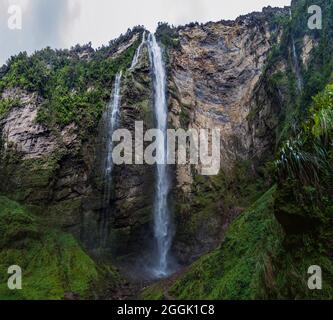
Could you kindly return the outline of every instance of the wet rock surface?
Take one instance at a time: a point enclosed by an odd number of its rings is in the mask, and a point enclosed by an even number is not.
[[[240,17],[235,21],[191,25],[177,28],[178,45],[168,51],[169,68],[170,120],[174,128],[195,129],[217,128],[221,133],[221,169],[228,173],[240,161],[251,161],[258,162],[272,152],[274,145],[274,130],[277,124],[273,119],[279,111],[275,101],[267,95],[264,68],[277,36],[283,31],[268,23],[272,14],[287,15],[289,10],[268,8],[261,13],[255,13]],[[198,165],[194,170],[185,164],[176,168],[176,190],[178,204],[190,203],[190,209],[176,212],[178,238],[175,247],[180,260],[192,259],[213,248],[223,235],[222,225],[232,221],[228,216],[236,216],[232,213],[237,211],[237,207],[229,209],[224,208],[223,201],[215,206],[214,213],[202,219],[203,223],[196,227],[196,236],[191,242],[182,243],[193,226],[191,219],[203,207],[195,208],[197,200],[195,194],[198,185],[195,178],[198,173]],[[284,61],[281,68],[285,67]],[[211,192],[209,187],[206,192]]]
[[[277,100],[267,92],[264,68],[275,40],[272,34],[281,34],[281,30],[274,29],[268,22],[274,14],[285,15],[289,10],[268,8],[262,13],[255,13],[230,21],[212,22],[202,25],[195,24],[178,28],[174,33],[174,46],[164,47],[168,76],[169,123],[172,128],[194,129],[219,128],[221,132],[221,168],[227,173],[240,161],[258,161],[271,151],[273,138],[271,133],[277,125],[271,115],[279,113],[278,105],[283,101],[283,92]],[[94,252],[99,251],[101,214],[105,208],[103,202],[103,124],[96,125],[100,130],[89,132],[73,123],[61,128],[49,128],[37,122],[39,106],[45,102],[35,93],[29,93],[16,89],[4,90],[3,98],[13,97],[20,101],[20,106],[12,109],[1,121],[2,152],[1,157],[1,180],[9,182],[1,185],[0,190],[27,204],[39,212],[52,223],[70,231],[84,243],[85,247]],[[229,207],[221,197],[217,201],[206,198],[214,188],[214,180],[198,178],[198,167],[180,165],[173,168],[174,172],[173,191],[170,199],[177,231],[174,247],[180,262],[185,264],[216,246],[221,240],[228,225],[243,209],[239,206]],[[155,168],[147,165],[128,165],[115,167],[107,253],[125,259],[129,256],[141,255],[143,248],[148,248],[152,238],[152,210],[154,195]],[[121,128],[129,129],[134,137],[134,125],[137,120],[144,121],[144,130],[155,127],[152,109],[152,80],[147,49],[144,45],[137,67],[132,70],[124,70],[121,92]],[[115,59],[139,42],[139,35],[135,34],[115,43],[107,58]],[[80,59],[87,61],[94,59],[93,53],[88,49],[80,53]],[[311,46],[307,40],[304,49],[305,61]],[[282,60],[274,72],[287,68]],[[215,203],[213,208],[205,208],[207,201]]]

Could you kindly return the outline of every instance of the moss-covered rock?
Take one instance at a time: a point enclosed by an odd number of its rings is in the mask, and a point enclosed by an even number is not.
[[[64,299],[66,293],[75,293],[82,299],[94,296],[94,290],[106,275],[84,251],[76,240],[70,235],[44,226],[38,218],[28,212],[21,206],[5,197],[0,196],[0,231],[1,235],[0,244],[0,299]],[[22,269],[22,290],[8,290],[7,283],[8,275],[7,270],[10,265],[19,265]]]
[[[277,187],[273,187],[238,218],[234,221],[226,232],[225,239],[219,248],[211,253],[202,257],[188,268],[182,271],[172,279],[154,285],[143,292],[140,296],[145,299],[271,299],[331,299],[333,294],[333,262],[329,248],[325,243],[330,242],[332,228],[328,228],[320,233],[320,238],[312,238],[308,236],[290,239],[286,237],[280,225],[274,217],[274,195]],[[309,290],[307,283],[309,277],[308,268],[313,265],[318,265],[322,268],[323,276],[323,290]]]
[[[170,295],[179,299],[247,299],[254,298],[258,290],[259,268],[262,257],[276,246],[281,232],[278,225],[273,216],[270,212],[273,198],[272,195],[275,189],[273,188],[259,200],[230,226],[225,236],[225,240],[219,249],[201,258],[190,267],[190,269],[175,282],[170,289]]]
[[[195,174],[193,180],[191,193],[187,194],[180,192],[176,195],[175,218],[177,226],[175,247],[179,260],[186,264],[201,255],[210,251],[218,246],[223,238],[226,230],[232,221],[260,196],[269,186],[264,177],[266,173],[259,174],[259,168],[255,171],[250,161],[238,161],[232,170],[225,172],[221,170],[217,176],[209,177],[202,176]]]

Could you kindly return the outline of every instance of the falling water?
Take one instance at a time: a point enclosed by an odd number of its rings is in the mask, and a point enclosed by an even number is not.
[[[145,30],[142,37],[142,41],[138,48],[137,48],[133,59],[132,62],[130,69],[131,70],[133,70],[137,64],[141,53],[142,48],[145,43],[146,39],[145,38]]]
[[[106,114],[106,157],[104,171],[104,177],[105,183],[103,196],[103,200],[105,208],[103,214],[101,224],[101,238],[102,246],[105,246],[107,240],[108,232],[109,221],[110,211],[110,205],[112,182],[112,173],[114,164],[112,158],[113,145],[112,138],[113,133],[118,127],[120,115],[120,105],[121,99],[120,92],[121,84],[122,72],[119,72],[116,76],[114,85],[113,90],[112,97],[107,107]]]
[[[297,56],[295,44],[294,38],[292,36],[292,43],[293,57],[295,72],[296,73],[297,85],[298,91],[301,92],[303,87],[303,81],[302,79]]]
[[[154,206],[154,233],[156,244],[156,259],[154,263],[153,270],[154,276],[159,277],[165,277],[170,273],[169,266],[169,256],[172,240],[172,231],[170,215],[168,203],[168,198],[170,190],[170,178],[168,173],[167,160],[168,147],[167,146],[167,117],[168,113],[166,97],[166,79],[165,68],[163,60],[162,51],[158,44],[154,35],[150,34],[148,38],[148,43],[149,55],[153,71],[154,79],[154,108],[157,127],[164,135],[157,138],[157,154],[164,159],[163,164],[157,164],[156,188]]]

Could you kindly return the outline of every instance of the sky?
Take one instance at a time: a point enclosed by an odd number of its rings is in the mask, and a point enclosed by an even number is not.
[[[83,44],[91,41],[94,47],[98,47],[117,37],[136,25],[143,25],[151,31],[155,30],[158,22],[162,21],[174,25],[182,25],[194,21],[202,22],[235,19],[237,16],[255,11],[260,11],[266,5],[282,7],[290,4],[291,0],[0,0],[0,65],[4,63],[9,57],[22,51],[32,52],[47,46],[54,48],[69,48],[77,43]],[[8,21],[12,15],[7,11],[13,4],[20,7],[22,14],[22,28],[13,30],[8,27]]]

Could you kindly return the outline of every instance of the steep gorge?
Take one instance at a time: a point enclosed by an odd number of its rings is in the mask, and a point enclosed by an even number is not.
[[[270,170],[266,164],[274,158],[278,146],[289,134],[291,120],[303,101],[296,99],[297,83],[295,76],[292,37],[300,56],[299,61],[303,74],[317,64],[315,50],[319,44],[318,35],[308,32],[290,37],[293,30],[289,23],[297,23],[297,17],[290,22],[289,8],[270,8],[232,20],[172,28],[164,24],[160,24],[155,34],[163,50],[167,74],[168,123],[170,128],[203,129],[216,127],[221,130],[221,170],[218,176],[208,177],[200,175],[200,166],[180,165],[172,166],[170,195],[168,199],[175,226],[175,237],[170,250],[181,266],[186,266],[203,256],[188,269],[183,269],[172,279],[157,284],[143,293],[143,298],[250,298],[271,296],[297,297],[298,292],[275,292],[275,285],[260,278],[268,278],[273,257],[265,251],[265,241],[278,251],[283,240],[283,231],[274,216],[274,199],[277,193]],[[105,149],[105,126],[108,120],[105,111],[117,74],[122,73],[120,90],[121,100],[118,126],[135,133],[135,121],[143,120],[145,130],[156,127],[154,112],[154,78],[147,44],[142,38],[149,33],[143,28],[138,27],[104,47],[94,51],[90,46],[61,51],[44,50],[31,57],[19,55],[1,70],[1,104],[0,123],[1,132],[0,193],[22,204],[48,227],[73,235],[98,264],[104,265],[102,275],[109,274],[116,288],[118,276],[112,267],[110,272],[106,266],[117,265],[124,276],[136,281],[149,278],[145,268],[153,250],[156,168],[148,165],[129,165],[113,166],[112,181],[108,189],[109,201],[105,201],[105,181],[102,167],[108,154]],[[96,278],[94,268],[88,259],[87,278]],[[303,1],[295,1],[292,8],[296,13],[304,5]],[[249,280],[250,274],[255,268],[258,284]],[[255,262],[263,260],[263,270],[256,270]],[[107,226],[102,245],[100,229]],[[228,272],[230,283],[225,280],[221,268]],[[106,225],[102,218],[106,209],[109,219]],[[35,70],[33,81],[28,76],[30,69]],[[263,247],[262,255],[256,256],[256,250]],[[214,279],[215,287],[211,288],[208,279]],[[221,249],[204,256],[222,244]],[[235,271],[231,266],[233,262],[240,268]],[[202,281],[196,282],[196,273]],[[251,254],[242,256],[247,249]],[[8,242],[1,250],[7,250]],[[273,236],[267,236],[271,229]]]

